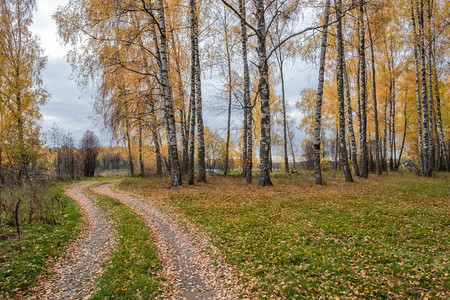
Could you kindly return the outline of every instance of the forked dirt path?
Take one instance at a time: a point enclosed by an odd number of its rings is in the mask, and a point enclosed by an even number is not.
[[[106,184],[94,188],[93,191],[119,200],[143,218],[148,226],[153,230],[156,244],[163,267],[162,275],[166,277],[169,283],[163,296],[166,299],[238,299],[243,290],[239,285],[232,269],[221,259],[217,249],[211,245],[205,235],[192,231],[189,225],[183,222],[186,226],[182,226],[178,216],[162,210],[149,199],[143,199],[137,196],[125,193],[114,188],[112,184]]]
[[[110,225],[103,211],[88,198],[82,191],[94,184],[94,182],[85,182],[73,185],[66,190],[66,194],[75,200],[80,206],[86,222],[86,225],[76,242],[67,250],[66,257],[56,263],[52,270],[55,274],[42,282],[33,292],[31,299],[86,299],[95,289],[95,280],[100,274],[102,270],[101,264],[106,261],[114,247],[114,234]]]

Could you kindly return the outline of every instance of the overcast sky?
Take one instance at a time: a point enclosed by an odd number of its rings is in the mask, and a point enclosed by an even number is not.
[[[37,0],[37,12],[35,12],[31,29],[40,39],[41,45],[48,60],[45,70],[43,72],[43,82],[51,96],[48,102],[41,110],[43,117],[42,123],[43,133],[46,133],[55,123],[67,133],[71,131],[77,144],[78,144],[84,132],[88,129],[94,130],[98,134],[100,134],[99,129],[94,127],[91,118],[94,116],[92,112],[91,101],[87,95],[83,96],[75,82],[69,79],[71,72],[71,68],[64,58],[67,50],[62,46],[57,37],[56,25],[52,17],[58,6],[66,4],[69,0]],[[105,143],[105,138],[101,141]]]
[[[48,102],[41,110],[43,117],[42,124],[44,133],[48,131],[55,123],[66,132],[71,132],[78,144],[83,134],[86,129],[94,130],[101,138],[102,145],[109,143],[109,139],[102,134],[101,128],[95,128],[92,120],[95,116],[92,109],[92,99],[80,90],[74,81],[70,80],[71,68],[64,58],[67,51],[58,40],[55,21],[51,18],[58,6],[67,4],[68,0],[37,0],[37,11],[34,15],[34,22],[31,29],[41,39],[41,46],[49,60],[43,74],[43,81],[51,96]],[[316,88],[317,76],[312,67],[298,61],[294,66],[287,68],[286,77],[286,93],[291,118],[295,121],[296,127],[300,121],[300,114],[295,108],[295,103],[299,98],[300,91],[304,88]],[[217,115],[212,107],[207,107],[218,91],[217,87],[213,89],[207,80],[203,80],[203,90],[205,101],[205,124],[225,136],[226,120],[226,114]],[[233,123],[235,129],[233,134],[236,140],[238,138],[241,121],[236,119]],[[300,144],[299,140],[303,135],[301,131],[296,130],[296,145]],[[281,94],[278,87],[277,93]]]

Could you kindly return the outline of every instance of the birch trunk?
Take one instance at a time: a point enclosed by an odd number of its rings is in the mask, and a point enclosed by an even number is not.
[[[189,144],[189,118],[186,118],[185,105],[183,102],[183,108],[180,113],[181,117],[181,120],[180,120],[182,128],[181,127],[182,141],[183,148],[182,157],[182,162],[181,166],[183,175],[188,173],[189,163],[189,154],[188,150]]]
[[[239,0],[239,12],[242,18],[240,22],[241,30],[242,55],[243,59],[244,77],[244,125],[244,174],[247,183],[251,183],[252,179],[252,160],[253,156],[252,152],[253,148],[253,137],[252,130],[253,124],[252,107],[250,97],[250,80],[248,63],[247,44],[247,28],[245,23],[246,17],[246,13],[245,0]]]
[[[269,96],[268,67],[266,47],[266,34],[265,13],[264,0],[255,0],[257,24],[257,42],[258,62],[259,80],[258,87],[261,105],[261,127],[260,150],[260,176],[258,186],[271,186],[273,185],[270,178],[270,148],[271,144],[270,127],[270,111]]]
[[[139,151],[139,161],[140,173],[143,178],[145,175],[145,171],[143,157],[143,137],[142,133],[143,129],[142,122],[140,119],[139,123],[139,127],[138,129],[139,139],[138,143]]]
[[[377,174],[380,175],[382,174],[381,166],[379,134],[378,111],[377,95],[376,84],[376,74],[375,61],[374,46],[374,42],[369,21],[368,22],[368,31],[370,42],[371,57],[372,75],[372,94],[374,109],[374,114],[375,136],[375,148],[376,168]]]
[[[191,55],[191,68],[190,81],[191,79],[189,110],[190,117],[189,142],[189,148],[188,179],[188,184],[193,186],[194,182],[195,156],[195,136],[196,114],[196,63],[195,40],[195,10],[194,1],[192,0],[190,2],[190,21]]]
[[[158,175],[162,175],[163,171],[163,163],[161,154],[160,145],[158,134],[156,129],[153,129],[152,132],[154,145],[155,147],[156,169],[157,167],[156,174]]]
[[[355,175],[356,176],[360,176],[360,174],[357,157],[357,151],[356,140],[354,132],[353,119],[353,113],[351,105],[351,98],[349,81],[348,76],[345,65],[344,64],[343,72],[344,70],[345,88],[346,92],[346,96],[348,120],[348,126],[350,135],[351,153],[350,155]]]
[[[420,5],[418,9],[419,33],[420,52],[421,70],[422,97],[423,128],[424,154],[424,173],[425,177],[432,177],[432,170],[430,165],[431,161],[431,148],[429,137],[429,118],[430,118],[429,114],[427,94],[427,87],[426,64],[426,59],[424,37],[424,31],[423,8],[423,0],[420,0]]]
[[[286,107],[285,86],[284,77],[283,62],[284,61],[280,60],[280,74],[281,78],[282,96],[282,100],[283,120],[283,127],[284,147],[284,157],[285,169],[286,173],[289,173],[289,169],[288,150],[287,129],[287,124]]]
[[[367,104],[366,93],[366,69],[365,46],[365,30],[363,14],[364,12],[364,0],[360,0],[359,6],[360,10],[359,12],[360,38],[359,36],[360,44],[359,54],[360,66],[361,94],[361,114],[360,118],[361,122],[360,143],[360,153],[361,157],[360,161],[361,167],[361,177],[368,178],[368,164],[367,141],[367,119],[366,108]]]
[[[228,106],[227,125],[226,148],[224,166],[224,176],[226,176],[229,170],[229,151],[231,131],[231,116],[232,94],[232,79],[231,58],[230,47],[228,37],[228,24],[225,24],[224,28],[225,32],[225,43],[227,60],[228,74]]]
[[[413,30],[414,42],[414,53],[415,69],[416,93],[416,101],[417,113],[418,135],[418,149],[419,161],[420,175],[425,177],[424,158],[424,151],[422,123],[423,123],[422,110],[421,100],[420,93],[420,71],[419,62],[418,47],[419,47],[418,43],[418,39],[416,27],[416,23],[415,19],[414,8],[412,8],[411,13]]]
[[[315,183],[321,185],[323,184],[323,181],[320,162],[321,162],[321,116],[323,95],[324,79],[325,68],[326,58],[326,53],[328,34],[329,12],[330,4],[330,0],[326,0],[325,4],[324,19],[324,27],[322,35],[321,46],[320,64],[319,73],[319,79],[316,102],[315,111],[314,139],[314,169]]]
[[[437,72],[436,65],[434,65],[435,88],[436,102],[436,120],[438,132],[438,136],[439,140],[438,141],[445,170],[450,171],[449,161],[448,159],[447,152],[445,146],[445,141],[443,132],[442,121],[441,106],[440,102],[439,83]]]
[[[422,107],[420,93],[420,73],[419,60],[417,48],[417,45],[415,45],[414,48],[415,63],[416,73],[416,100],[417,112],[418,134],[418,151],[419,156],[420,172],[421,176],[425,176],[424,146],[423,139],[423,127],[422,129],[423,124]]]
[[[296,170],[296,165],[295,154],[292,139],[293,141],[293,134],[291,134],[290,130],[289,132],[289,127],[286,129],[288,130],[288,134],[290,147],[293,163],[293,171]]]
[[[164,100],[164,117],[166,121],[166,128],[169,151],[170,159],[170,165],[172,181],[172,186],[180,186],[182,183],[179,160],[178,157],[177,144],[176,129],[173,111],[172,100],[169,82],[168,65],[167,40],[164,5],[163,0],[158,0],[159,20],[160,44],[161,68],[160,66],[161,80],[161,84]]]
[[[129,121],[130,120],[126,119],[126,131],[125,136],[127,144],[128,156],[129,164],[130,174],[133,178],[135,175],[134,164],[132,155],[131,146],[131,140],[129,130]]]
[[[201,77],[200,57],[199,52],[199,41],[198,16],[196,4],[196,0],[191,0],[191,5],[193,5],[194,13],[194,41],[195,63],[195,70],[196,104],[198,139],[198,182],[206,182],[206,174],[205,151],[204,130],[204,126],[202,112],[202,100]]]
[[[160,144],[158,134],[158,128],[156,114],[154,99],[151,97],[149,102],[151,115],[151,125],[150,123],[151,128],[152,138],[154,145],[155,149],[156,167],[156,174],[158,175],[162,175],[162,159],[161,155]]]
[[[393,91],[392,100],[393,107],[392,110],[392,136],[392,142],[393,148],[392,153],[393,151],[394,170],[396,170],[396,164],[395,166],[396,158],[396,118],[395,120],[396,114],[396,105],[397,107],[396,98],[396,92],[395,94],[396,86],[396,81],[393,73],[393,88],[392,93]]]
[[[427,47],[428,53],[427,52],[428,66],[428,100],[429,106],[428,104],[429,113],[428,111],[429,121],[429,147],[430,147],[429,151],[430,155],[429,160],[429,167],[433,172],[435,165],[435,151],[433,135],[433,131],[437,132],[436,124],[433,119],[433,111],[434,113],[433,105],[434,107],[433,100],[433,81],[432,76],[433,78],[432,67],[432,44],[433,39],[431,27],[432,25],[432,8],[431,1],[427,1],[427,12],[428,20],[427,33],[428,43]]]
[[[338,96],[339,102],[339,135],[340,155],[342,159],[341,164],[343,168],[344,175],[347,182],[354,182],[350,170],[348,160],[346,144],[345,137],[345,121],[344,86],[344,50],[342,28],[342,19],[343,17],[341,13],[342,5],[342,0],[337,0],[336,11],[337,21],[338,19],[337,28],[337,42],[338,52],[337,75]]]
[[[383,160],[383,169],[386,173],[388,171],[387,152],[387,144],[388,126],[388,118],[387,113],[388,101],[386,97],[385,101],[384,110],[384,127],[383,146],[384,151]]]
[[[404,112],[403,110],[404,116],[404,129],[402,141],[399,156],[396,165],[396,169],[398,169],[399,168],[401,163],[401,159],[403,152],[406,139],[408,120],[406,113],[407,115],[407,105],[405,102],[404,107]]]

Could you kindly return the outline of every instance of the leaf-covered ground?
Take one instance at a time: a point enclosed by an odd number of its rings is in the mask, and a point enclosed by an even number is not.
[[[143,220],[118,200],[106,196],[100,195],[90,192],[90,196],[96,199],[98,204],[102,207],[111,220],[118,235],[118,242],[112,254],[112,256],[104,265],[104,272],[98,279],[98,289],[91,297],[91,299],[155,299],[159,294],[163,279],[157,275],[160,268],[160,263],[158,257],[157,250],[153,243],[152,232],[146,225]]]
[[[449,233],[450,217],[450,182],[447,174],[439,174],[438,178],[424,179],[411,174],[374,176],[367,180],[359,179],[354,183],[344,183],[339,173],[326,173],[326,186],[319,187],[312,184],[312,174],[274,175],[274,187],[260,189],[254,185],[246,185],[241,177],[208,176],[208,183],[169,189],[168,178],[127,179],[118,186],[124,190],[159,199],[168,205],[177,208],[207,231],[215,244],[222,250],[228,261],[239,270],[243,284],[247,285],[260,297],[275,297],[290,298],[330,296],[370,298],[403,297],[412,298],[450,298],[450,241]]]
[[[55,262],[57,257],[63,255],[68,245],[76,238],[82,227],[82,217],[76,202],[63,193],[63,189],[68,184],[62,183],[54,183],[52,186],[46,189],[45,193],[39,195],[42,205],[48,205],[57,196],[60,202],[52,211],[52,222],[44,221],[39,221],[24,225],[22,237],[19,239],[13,234],[10,238],[0,239],[0,299],[9,297],[14,298],[27,292],[27,289],[35,284],[39,276],[49,275],[49,268],[51,263]],[[6,231],[14,232],[15,228],[12,225],[2,229]]]

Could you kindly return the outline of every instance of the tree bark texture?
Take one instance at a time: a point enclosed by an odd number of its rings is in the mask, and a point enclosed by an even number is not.
[[[198,137],[198,182],[206,182],[206,173],[205,150],[204,131],[204,127],[202,109],[202,100],[201,77],[200,57],[199,50],[199,38],[198,17],[196,1],[195,0],[191,0],[191,5],[193,5],[194,11],[194,41],[195,63],[195,70],[196,104],[196,110]]]
[[[226,24],[224,29],[225,31],[225,43],[227,60],[228,76],[228,104],[227,125],[226,148],[225,154],[224,167],[224,175],[226,176],[229,170],[229,153],[231,133],[231,118],[232,96],[232,78],[231,59],[230,44],[228,38],[228,25]]]
[[[416,83],[416,101],[417,113],[418,135],[418,144],[419,166],[419,171],[421,176],[425,176],[424,148],[423,137],[423,132],[422,125],[423,123],[422,108],[420,92],[421,87],[420,76],[421,73],[419,63],[419,57],[418,50],[419,46],[416,25],[414,7],[411,11],[412,24],[413,28],[414,46],[415,75],[416,75],[415,79]]]
[[[374,108],[374,114],[375,136],[375,148],[376,170],[378,175],[382,174],[381,164],[380,147],[379,129],[378,114],[377,92],[376,87],[376,75],[375,60],[374,45],[374,41],[369,20],[368,21],[368,31],[370,42],[371,57],[372,77],[372,95]]]
[[[195,182],[194,174],[195,168],[195,136],[196,114],[196,63],[195,40],[195,10],[194,1],[192,0],[190,2],[190,22],[191,54],[191,58],[190,91],[189,112],[190,116],[189,143],[189,148],[188,179],[188,184],[192,186]]]
[[[343,17],[341,12],[342,6],[342,0],[337,0],[336,11],[337,21],[338,19],[337,28],[337,42],[338,52],[337,75],[338,96],[339,102],[339,137],[340,155],[342,160],[341,163],[346,181],[349,182],[354,182],[350,170],[348,160],[346,144],[345,137],[345,114],[344,91],[344,50],[342,28],[342,19]]]
[[[180,186],[182,183],[179,159],[178,160],[177,142],[175,120],[173,110],[172,99],[169,82],[168,65],[167,40],[167,36],[165,18],[165,13],[163,0],[158,0],[159,20],[160,44],[161,65],[160,70],[161,76],[160,80],[164,99],[164,118],[166,122],[166,128],[170,159],[172,183],[172,186]]]
[[[248,62],[248,53],[247,39],[248,41],[247,28],[245,22],[246,17],[246,13],[245,0],[239,0],[239,12],[242,18],[240,22],[241,32],[241,37],[242,53],[244,73],[244,143],[244,172],[246,179],[246,183],[251,183],[252,179],[253,137],[253,120],[252,107],[250,97],[250,80]]]
[[[424,173],[425,177],[432,177],[432,169],[430,165],[431,161],[431,153],[432,149],[429,138],[430,134],[429,119],[430,118],[428,104],[427,85],[426,62],[424,27],[423,4],[423,0],[420,0],[420,4],[418,8],[419,34],[419,44],[420,52],[421,72],[422,96],[422,105],[423,123],[422,127],[423,131],[424,153]]]
[[[259,80],[258,87],[261,105],[261,127],[260,150],[260,176],[258,186],[271,186],[273,185],[270,178],[270,149],[271,145],[270,126],[270,106],[269,102],[270,96],[269,92],[267,52],[266,51],[266,34],[265,13],[264,0],[255,0],[256,7],[257,29],[257,42],[258,62]]]
[[[351,159],[354,171],[355,176],[360,176],[360,172],[358,164],[357,153],[357,148],[355,135],[354,131],[353,120],[353,113],[351,105],[351,100],[350,87],[349,80],[345,65],[344,66],[343,70],[344,72],[345,85],[346,95],[347,111],[348,125],[350,137],[351,151]]]
[[[367,105],[366,88],[366,69],[365,46],[365,29],[363,13],[364,13],[364,0],[360,0],[359,7],[359,24],[360,26],[359,31],[360,35],[359,39],[360,43],[359,54],[360,67],[361,101],[361,105],[360,118],[361,122],[360,143],[360,154],[361,156],[360,161],[361,173],[361,177],[368,178],[368,164],[367,141],[367,116],[366,109]]]
[[[321,185],[323,184],[323,179],[321,171],[321,126],[322,106],[323,94],[324,80],[326,57],[326,53],[328,34],[329,12],[330,4],[330,0],[326,0],[325,4],[324,19],[324,27],[322,35],[321,44],[320,64],[319,71],[319,78],[315,108],[314,140],[314,169],[315,183]]]

